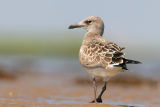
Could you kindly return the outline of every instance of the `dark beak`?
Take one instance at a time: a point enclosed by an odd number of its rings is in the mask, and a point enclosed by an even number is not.
[[[78,24],[75,24],[71,25],[67,28],[70,29],[71,29],[83,27],[83,26]]]

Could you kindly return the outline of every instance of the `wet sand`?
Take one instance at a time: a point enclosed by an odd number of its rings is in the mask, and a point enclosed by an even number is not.
[[[108,84],[106,93],[104,93],[103,99],[103,103],[101,104],[92,104],[88,103],[93,99],[93,91],[91,82],[89,82],[88,75],[74,74],[48,74],[50,75],[44,74],[46,75],[32,73],[28,74],[29,73],[18,76],[17,78],[5,79],[0,79],[0,107],[134,107],[132,106],[139,107],[159,107],[160,105],[160,87],[159,82],[150,81],[152,82],[147,81],[142,81],[141,84],[135,84],[135,82],[130,82],[128,83],[122,80],[122,84],[120,80],[111,80]],[[99,90],[100,92],[102,85],[103,84],[99,83],[100,85],[98,86]],[[118,81],[120,82],[115,82]]]

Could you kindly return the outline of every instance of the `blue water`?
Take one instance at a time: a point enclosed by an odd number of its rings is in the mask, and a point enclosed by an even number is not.
[[[82,101],[88,97],[86,97],[84,96],[80,98],[80,97],[78,98],[74,97],[70,97],[58,96],[61,97],[63,100],[58,101],[54,98],[50,98],[36,97],[38,98],[34,99],[35,103],[45,102],[47,104],[57,104],[55,105],[60,104],[89,104],[88,102],[84,101]],[[118,103],[116,100],[116,102],[105,100],[104,99],[103,104],[107,104],[114,105],[121,107],[146,107],[146,105],[142,104],[127,104],[123,102],[119,101]],[[0,98],[1,103],[4,104],[15,104],[20,101],[21,103],[21,101],[26,102],[31,102],[31,100],[27,98],[20,98],[22,99],[18,98],[20,99],[12,98]],[[15,101],[17,102],[8,103],[10,102],[5,102],[6,100],[9,101]],[[81,101],[75,101],[78,99],[83,100]]]
[[[42,56],[24,55],[0,55],[0,68],[6,71],[7,72],[12,72],[16,70],[18,72],[39,72],[44,73],[61,72],[79,72],[79,73],[83,71],[83,69],[80,64],[78,60],[78,57],[66,57],[46,56]],[[139,74],[137,75],[139,75],[150,77],[154,77],[152,76],[159,77],[160,75],[160,63],[156,62],[152,62],[146,61],[142,63],[144,64],[134,65],[128,65],[129,71],[130,72],[134,72]]]

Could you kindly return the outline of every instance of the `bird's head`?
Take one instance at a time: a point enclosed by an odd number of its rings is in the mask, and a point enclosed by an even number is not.
[[[71,29],[78,28],[82,28],[86,30],[88,31],[86,32],[92,32],[97,33],[101,35],[103,35],[104,28],[104,24],[101,18],[96,16],[90,16],[88,17],[76,24],[71,25],[67,28]]]

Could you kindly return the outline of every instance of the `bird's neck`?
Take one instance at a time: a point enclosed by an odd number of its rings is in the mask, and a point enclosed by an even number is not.
[[[104,29],[102,28],[93,28],[91,29],[90,29],[86,32],[88,33],[86,34],[91,33],[95,35],[103,36]]]
[[[91,42],[91,41],[95,39],[102,38],[102,37],[98,32],[98,35],[96,31],[96,33],[94,32],[87,32],[85,36],[84,35],[83,44],[87,44]]]

